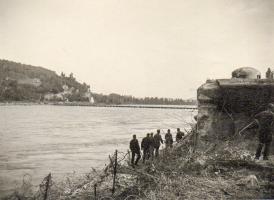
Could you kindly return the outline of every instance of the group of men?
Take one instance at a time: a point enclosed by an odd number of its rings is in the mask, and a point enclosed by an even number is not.
[[[135,134],[134,136],[133,134],[133,138],[130,142],[130,148],[132,155],[131,159],[131,163],[133,167],[137,165],[141,157],[141,150],[143,151],[143,162],[144,164],[146,160],[152,159],[150,160],[153,160],[155,156],[157,158],[159,155],[159,151],[160,147],[164,142],[160,134],[160,130],[158,129],[156,134],[154,136],[153,133],[147,133],[146,137],[143,138],[141,144],[141,149],[139,144]],[[173,138],[169,128],[166,133],[165,136],[165,142],[166,148],[172,148],[173,146]],[[176,138],[176,142],[179,142],[184,137],[184,133],[180,131],[180,128],[177,128]],[[135,159],[136,155],[137,157],[135,161]]]
[[[272,135],[274,127],[274,104],[270,103],[264,111],[260,112],[254,116],[254,120],[246,127],[243,129],[248,129],[256,127],[258,130],[258,138],[259,142],[257,147],[255,156],[255,160],[259,160],[262,154],[263,156],[263,160],[268,160],[269,158],[270,149],[272,141]],[[130,142],[130,148],[132,155],[131,163],[133,167],[138,164],[141,157],[141,150],[142,148],[143,154],[143,164],[147,160],[153,160],[155,155],[156,159],[159,155],[159,149],[161,145],[164,142],[160,134],[160,130],[158,129],[156,134],[153,137],[153,133],[148,133],[146,137],[142,139],[141,146],[140,148],[138,140],[136,139],[136,135],[133,135],[133,139]],[[167,149],[172,148],[173,144],[173,138],[169,128],[165,136],[165,144]],[[184,137],[184,133],[177,127],[176,142],[179,142]],[[137,156],[136,161],[135,158],[136,154]]]

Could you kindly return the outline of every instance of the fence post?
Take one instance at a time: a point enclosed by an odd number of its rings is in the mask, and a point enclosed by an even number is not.
[[[194,131],[194,153],[196,151],[198,140],[198,122],[197,120],[194,128],[195,133]]]
[[[95,200],[97,200],[97,194],[96,187],[97,189],[97,184],[95,182],[94,187],[94,194]]]
[[[46,184],[44,196],[44,200],[47,200],[49,188],[50,186],[51,177],[51,173],[50,172],[46,179]]]
[[[128,162],[127,162],[129,166],[131,163],[131,157],[129,149],[127,152],[128,154]]]
[[[116,180],[117,166],[117,156],[118,152],[119,151],[115,150],[115,159],[113,169],[113,183],[112,194],[116,193],[115,192],[115,184]]]

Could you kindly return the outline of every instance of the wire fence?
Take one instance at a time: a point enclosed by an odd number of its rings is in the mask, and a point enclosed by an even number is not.
[[[30,174],[24,174],[21,187],[17,188],[13,194],[5,199],[24,200],[45,200],[68,199],[93,199],[97,200],[110,199],[122,199],[126,200],[131,199],[142,199],[139,195],[132,195],[117,198],[117,190],[121,191],[125,189],[129,188],[125,174],[127,174],[133,177],[144,172],[139,172],[131,167],[131,155],[130,151],[124,152],[116,150],[113,154],[109,155],[109,161],[105,168],[98,171],[94,169],[89,173],[85,174],[84,178],[79,178],[71,177],[67,177],[65,181],[60,183],[60,180],[55,180],[51,173],[46,176],[39,185],[32,185],[32,178]],[[191,123],[183,120],[186,125],[191,129],[192,128]],[[155,177],[148,174],[144,175],[155,181]],[[174,116],[181,119],[180,116]],[[37,187],[36,191],[32,191]]]
[[[32,185],[31,183],[32,179],[30,174],[25,174],[22,181],[22,186],[6,199],[19,200],[46,200],[69,199],[77,199],[106,200],[108,199],[113,200],[122,199],[120,200],[138,199],[142,199],[142,194],[128,194],[123,196],[119,196],[121,192],[131,187],[130,183],[124,183],[127,182],[136,181],[137,176],[145,177],[156,183],[158,181],[156,177],[140,169],[138,170],[131,167],[131,151],[123,152],[116,150],[113,154],[109,155],[109,162],[103,170],[98,171],[94,169],[91,173],[86,174],[84,179],[74,179],[68,176],[65,183],[61,184],[54,179],[51,173],[48,174],[39,185]],[[153,163],[149,161],[151,169],[153,170]],[[165,154],[169,152],[163,151],[161,156],[165,156]],[[35,192],[32,191],[33,187],[38,187]],[[131,181],[129,177],[132,177]]]
[[[87,174],[86,175],[85,179],[79,180],[73,180],[73,178],[67,177],[67,181],[63,184],[60,184],[54,181],[52,174],[50,173],[45,177],[39,185],[32,185],[32,178],[30,174],[24,174],[21,186],[15,189],[14,193],[4,198],[4,199],[21,200],[45,200],[68,199],[93,199],[97,200],[110,199],[116,199],[116,187],[119,186],[119,190],[121,190],[121,186],[119,183],[118,175],[121,171],[121,166],[128,166],[130,162],[130,152],[121,152],[116,149],[113,155],[109,155],[109,162],[103,170],[98,171],[94,169],[91,173]],[[140,198],[136,195],[130,195],[132,196],[127,196],[123,199],[136,199]],[[38,188],[35,192],[33,188]],[[80,181],[77,183],[75,182]]]

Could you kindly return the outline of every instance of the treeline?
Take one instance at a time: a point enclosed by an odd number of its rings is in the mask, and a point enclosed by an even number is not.
[[[68,76],[63,73],[59,76],[53,71],[40,67],[36,67],[6,60],[0,60],[0,101],[43,101],[44,96],[49,93],[56,94],[64,91],[63,86],[66,85],[70,88],[74,87],[74,90],[78,92],[70,96],[72,101],[77,100],[81,100],[80,96],[88,90],[89,90],[90,86],[84,83],[82,84],[77,81],[74,77],[72,73]],[[38,85],[32,84],[25,84],[21,81],[30,80],[36,80],[40,83]]]
[[[168,98],[148,97],[142,98],[138,98],[128,95],[121,95],[113,93],[108,95],[100,94],[93,93],[93,97],[96,103],[109,104],[114,104],[118,105],[121,104],[138,104],[157,105],[195,105],[197,104],[196,100],[185,100],[177,98],[175,99]]]

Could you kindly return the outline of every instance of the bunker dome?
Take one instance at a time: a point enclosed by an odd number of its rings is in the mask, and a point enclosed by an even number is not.
[[[242,67],[237,69],[232,72],[232,78],[236,78],[253,79],[260,79],[261,77],[261,73],[257,69],[250,67]]]

